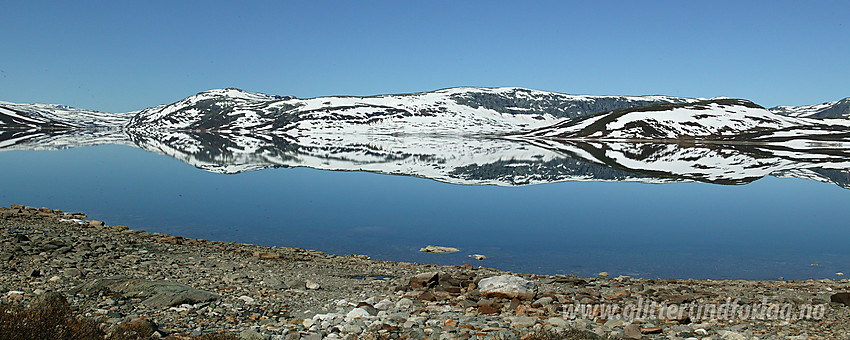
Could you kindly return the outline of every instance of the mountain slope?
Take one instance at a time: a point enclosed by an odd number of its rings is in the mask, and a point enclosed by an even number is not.
[[[527,137],[540,138],[630,140],[669,140],[690,139],[713,140],[763,140],[780,139],[784,140],[812,135],[816,135],[818,139],[845,139],[850,121],[837,119],[807,119],[790,117],[773,113],[749,101],[737,99],[713,99],[694,103],[674,104],[661,104],[635,108],[622,109],[570,120],[563,121],[547,127],[536,129],[520,135]]]
[[[4,108],[28,115],[40,119],[46,119],[54,122],[76,127],[85,128],[117,128],[122,127],[128,123],[130,119],[137,112],[121,113],[110,113],[80,109],[64,105],[48,104],[31,104],[13,103],[0,101],[0,108]]]
[[[850,98],[846,98],[841,100],[819,104],[793,107],[795,106],[779,106],[768,109],[773,113],[785,115],[793,117],[822,118],[850,118]]]
[[[64,129],[73,128],[73,125],[57,122],[50,119],[34,115],[11,108],[10,107],[0,106],[0,129]]]
[[[659,96],[632,97],[624,96],[579,96],[516,88],[452,88],[430,92],[362,97],[340,96],[301,99],[252,93],[236,89],[213,90],[201,93],[172,104],[159,106],[141,111],[128,124],[128,128],[141,129],[250,131],[296,135],[302,133],[422,134],[457,134],[461,135],[494,134],[531,129],[548,125],[565,118],[594,113],[589,110],[640,106],[655,103],[678,103],[695,102],[695,99]]]

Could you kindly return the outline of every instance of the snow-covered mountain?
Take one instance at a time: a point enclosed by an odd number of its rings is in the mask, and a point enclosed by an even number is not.
[[[329,170],[360,171],[420,177],[458,184],[485,184],[511,186],[566,181],[630,181],[647,182],[696,181],[740,185],[769,175],[815,179],[850,188],[850,118],[840,111],[847,99],[817,106],[769,110],[745,100],[723,98],[710,100],[659,96],[596,96],[570,95],[517,88],[452,88],[430,92],[362,97],[339,96],[302,99],[227,89],[203,92],[180,101],[135,112],[116,114],[84,110],[58,105],[0,103],[0,149],[53,149],[102,144],[128,144],[173,157],[204,170],[229,174],[275,167],[306,167]]]
[[[819,140],[845,140],[850,129],[850,120],[842,119],[820,119],[791,117],[774,113],[749,101],[737,99],[714,99],[690,103],[668,104],[660,104],[634,108],[621,109],[563,121],[527,132],[516,134],[523,137],[536,138],[651,141],[686,140],[690,139],[724,141],[785,141],[798,138],[805,138]]]
[[[798,106],[779,106],[768,109],[774,113],[795,117],[822,118],[850,118],[850,98],[845,98],[841,100],[814,105]]]
[[[75,126],[59,122],[43,117],[8,107],[0,106],[0,129],[8,130],[13,129],[17,130],[38,129],[65,129],[74,127]]]
[[[125,126],[129,121],[137,112],[119,113],[108,113],[96,111],[80,109],[64,105],[48,104],[29,104],[15,103],[0,101],[0,117],[2,117],[3,110],[16,112],[18,114],[25,114],[33,118],[40,120],[44,120],[73,127],[84,128],[119,128]]]
[[[175,103],[142,110],[127,124],[130,129],[191,130],[208,130],[226,132],[251,132],[296,135],[307,133],[396,134],[468,135],[497,134],[532,129],[549,125],[561,120],[607,110],[661,103],[690,103],[697,99],[660,96],[646,96],[640,97],[571,95],[517,88],[467,88],[446,89],[420,93],[362,97],[338,96],[301,99],[252,93],[236,89],[215,90],[203,92]]]

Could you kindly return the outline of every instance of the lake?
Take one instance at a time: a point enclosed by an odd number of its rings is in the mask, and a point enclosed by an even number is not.
[[[239,138],[169,136],[152,139],[133,135],[128,138],[80,138],[72,148],[55,136],[19,143],[0,154],[0,205],[20,204],[85,212],[92,218],[141,230],[205,239],[313,249],[336,254],[365,254],[375,259],[459,265],[464,263],[520,272],[593,276],[600,272],[650,278],[775,279],[841,278],[835,274],[848,270],[850,229],[850,190],[845,189],[843,163],[811,166],[811,160],[766,161],[765,152],[678,146],[641,146],[644,157],[647,149],[662,150],[640,160],[647,165],[639,171],[634,159],[609,163],[590,161],[581,153],[593,154],[593,146],[547,147],[493,140],[453,142],[410,137],[373,137],[367,149],[357,149],[354,143],[338,148],[273,141],[268,145]],[[451,254],[427,254],[418,251],[427,245],[452,246],[462,251]],[[705,164],[682,167],[683,160],[723,163],[705,153],[735,160],[707,170]],[[611,160],[623,146],[597,146]],[[670,154],[691,155],[671,161],[659,161]],[[757,166],[744,166],[743,158],[758,159]],[[470,258],[471,253],[487,255],[483,262]],[[434,148],[455,148],[440,154]],[[399,152],[392,145],[408,148]]]

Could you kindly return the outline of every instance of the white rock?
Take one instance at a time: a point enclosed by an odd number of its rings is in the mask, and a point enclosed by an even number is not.
[[[518,316],[509,318],[511,322],[511,328],[526,328],[534,326],[537,322],[536,318],[525,316]]]
[[[309,280],[307,280],[305,285],[307,289],[312,290],[316,290],[320,289],[320,285],[317,283],[313,281]]]
[[[459,252],[459,249],[451,247],[448,247],[438,246],[429,245],[424,248],[420,248],[420,252],[433,253],[450,253]]]
[[[537,294],[537,285],[533,282],[516,276],[508,275],[502,275],[491,277],[480,280],[478,287],[482,295],[489,297],[500,297],[526,299],[531,299]]]
[[[365,310],[361,308],[354,308],[345,316],[345,320],[346,322],[350,322],[358,318],[362,319],[366,319],[370,317],[370,314]]]
[[[546,322],[556,327],[565,328],[567,328],[569,324],[568,321],[562,318],[553,317],[546,320]]]
[[[394,306],[393,302],[388,299],[384,299],[375,304],[374,305],[375,308],[379,310],[386,310]]]
[[[396,303],[396,307],[400,310],[410,309],[413,305],[413,301],[409,299],[405,298],[403,298]]]
[[[245,295],[238,297],[237,299],[242,301],[246,303],[247,304],[252,304],[256,301],[253,298]]]
[[[724,340],[746,340],[745,336],[739,333],[731,331],[723,330],[718,331],[718,335],[720,335],[720,338]]]

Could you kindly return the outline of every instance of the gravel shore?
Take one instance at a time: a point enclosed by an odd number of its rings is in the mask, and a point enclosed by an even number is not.
[[[218,332],[232,333],[244,339],[301,339],[486,338],[511,339],[569,330],[583,338],[674,339],[849,339],[850,331],[850,280],[764,281],[667,280],[623,277],[591,278],[519,274],[472,266],[446,266],[373,260],[361,255],[334,255],[294,248],[271,248],[252,245],[201,240],[135,230],[86,219],[85,214],[15,205],[0,209],[0,304],[27,304],[47,292],[61,293],[78,313],[101,323],[103,328],[140,318],[151,321],[155,336],[195,336]]]

